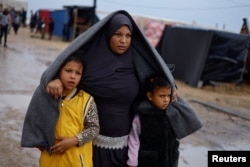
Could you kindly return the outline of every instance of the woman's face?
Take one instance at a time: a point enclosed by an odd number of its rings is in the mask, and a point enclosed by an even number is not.
[[[115,54],[122,54],[126,52],[129,47],[131,43],[131,37],[132,35],[128,27],[124,25],[125,26],[123,26],[116,31],[111,38],[110,42],[110,46],[112,50]]]

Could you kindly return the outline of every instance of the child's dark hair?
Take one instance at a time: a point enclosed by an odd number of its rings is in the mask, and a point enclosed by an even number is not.
[[[171,88],[171,87],[168,80],[167,79],[167,78],[159,76],[155,76],[157,77],[149,77],[146,82],[146,91],[150,91],[151,92],[157,87],[167,87]]]
[[[61,68],[60,69],[67,64],[67,63],[72,61],[80,63],[84,68],[84,63],[82,59],[80,57],[76,56],[71,56],[67,58],[61,66]]]

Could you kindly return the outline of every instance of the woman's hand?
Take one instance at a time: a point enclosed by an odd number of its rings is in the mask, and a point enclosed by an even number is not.
[[[62,154],[67,151],[67,150],[73,146],[76,146],[78,144],[78,140],[77,137],[67,138],[59,137],[55,139],[60,142],[58,142],[58,143],[51,147],[51,150],[53,154]]]
[[[51,81],[50,81],[47,86],[46,88],[46,92],[51,95],[57,100],[58,98],[62,96],[63,88],[63,87],[62,83],[60,79],[56,79]]]

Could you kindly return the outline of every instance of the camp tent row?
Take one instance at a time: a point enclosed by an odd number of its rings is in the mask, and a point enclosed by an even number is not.
[[[230,32],[215,30],[194,27],[185,25],[181,26],[169,25],[166,24],[163,34],[156,47],[156,48],[167,64],[174,65],[174,69],[173,74],[175,78],[183,81],[192,86],[198,87],[211,82],[211,81],[228,82],[232,82],[239,83],[243,81],[246,74],[249,74],[250,69],[247,69],[247,57],[250,44],[250,38],[249,34],[239,34]],[[71,27],[67,29],[68,35],[65,40],[69,40],[73,39],[90,26],[97,22],[98,18],[95,14],[95,7],[69,6],[64,6],[65,9],[49,11],[46,17],[51,16],[55,21],[55,26],[53,34],[65,38],[64,30],[65,26],[71,25]],[[46,11],[40,10],[41,15],[45,15]]]
[[[46,25],[46,32],[50,31],[49,30],[49,26],[50,18],[52,18],[54,22],[54,28],[52,34],[63,39],[63,40],[68,41],[72,40],[78,36],[80,34],[85,31],[99,20],[95,13],[95,6],[81,6],[73,5],[71,6],[63,6],[63,9],[40,9],[37,11],[38,19],[43,20],[45,21]]]

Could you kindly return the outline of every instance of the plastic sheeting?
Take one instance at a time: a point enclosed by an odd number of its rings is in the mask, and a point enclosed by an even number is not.
[[[247,55],[250,43],[250,36],[221,31],[203,29],[188,27],[176,27],[166,26],[163,34],[156,48],[162,56],[166,63],[175,64],[175,70],[173,74],[175,78],[184,81],[188,84],[196,87],[200,82],[204,84],[211,82],[209,81],[230,82],[240,82],[243,80],[243,76],[246,71],[245,67],[246,63]]]
[[[202,74],[201,79],[205,84],[212,80],[216,81],[229,82],[241,82],[243,79],[243,75],[246,71],[246,62],[250,41],[250,36],[244,35],[236,34],[221,32],[213,32],[213,37],[212,41],[204,68]]]

